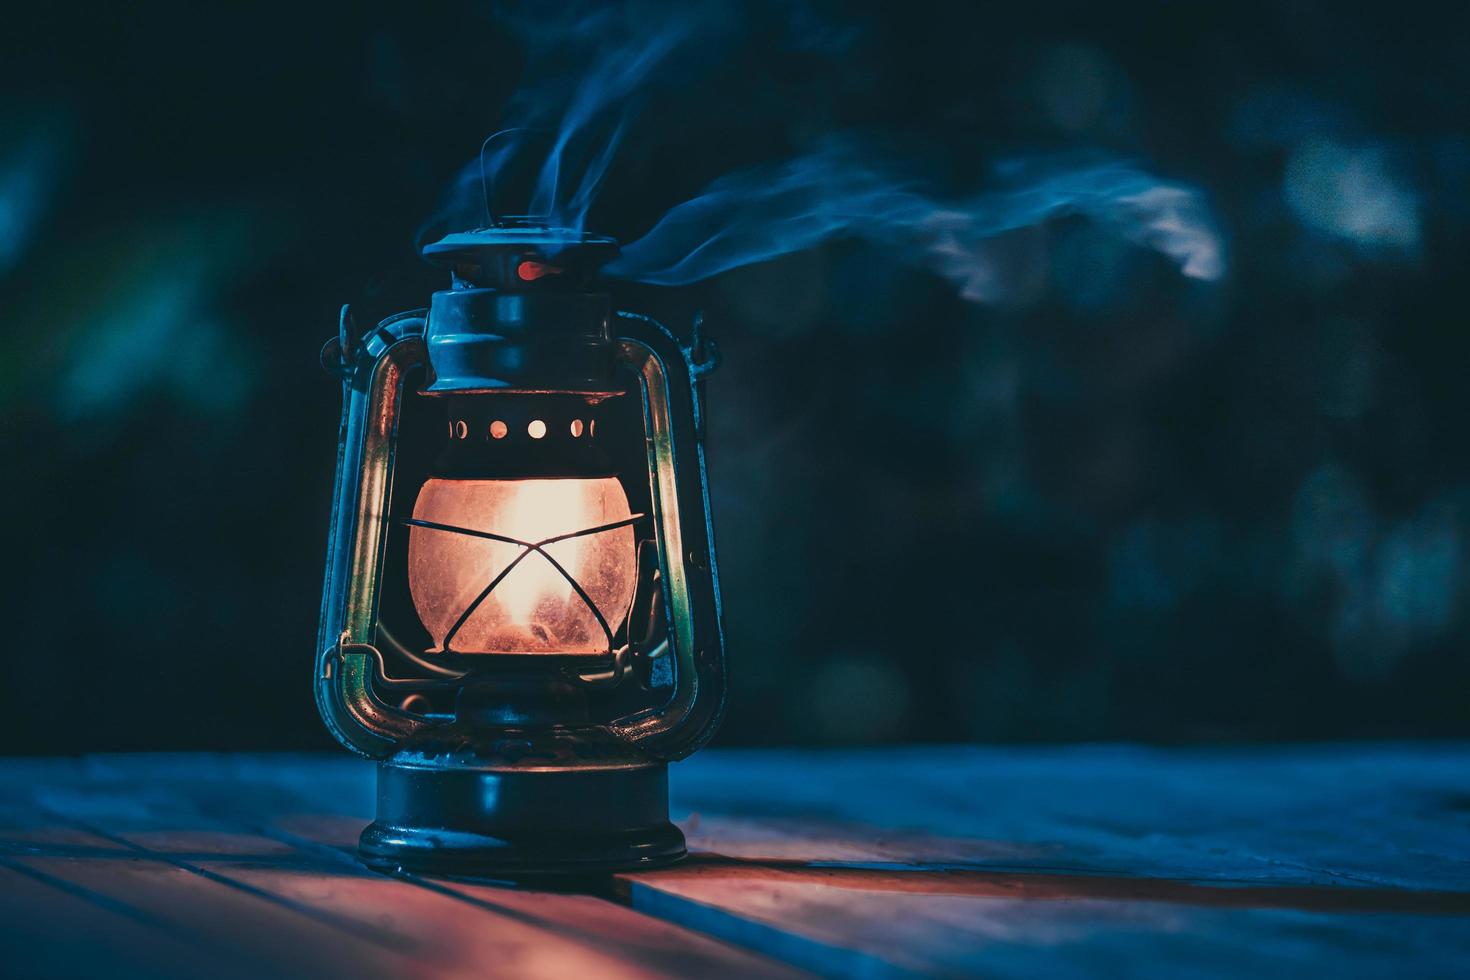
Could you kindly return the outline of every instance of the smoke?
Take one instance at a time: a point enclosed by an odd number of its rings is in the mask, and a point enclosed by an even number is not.
[[[1068,167],[1049,160],[1018,160],[998,166],[995,186],[963,196],[936,196],[900,161],[884,159],[839,134],[783,162],[742,170],[716,179],[697,196],[671,208],[605,270],[611,277],[662,285],[682,285],[839,238],[862,239],[952,281],[967,300],[993,302],[1005,293],[991,243],[997,236],[1063,216],[1080,215],[1172,260],[1186,277],[1219,279],[1225,267],[1221,238],[1201,193],[1184,184],[1163,180],[1128,162],[1106,161]],[[581,232],[627,129],[649,92],[692,84],[712,60],[708,52],[730,50],[756,36],[762,45],[840,57],[854,35],[825,24],[800,5],[777,4],[779,30],[758,29],[720,4],[695,4],[656,16],[639,16],[640,5],[565,9],[557,21],[534,18],[515,24],[526,42],[528,77],[506,120],[509,125],[460,176],[448,221],[461,227],[490,221],[490,211],[505,212],[498,190],[531,164],[535,176],[526,199],[535,220]]]
[[[603,135],[573,188],[562,169],[579,138],[596,139],[599,121],[606,127],[605,113],[631,98],[655,68],[693,32],[695,21],[671,17],[665,29],[649,32],[643,40],[620,45],[614,50],[602,53],[578,82],[556,132],[556,136],[540,172],[531,201],[530,214],[548,215],[552,224],[581,231],[587,213],[623,135],[626,116],[620,114],[612,121],[612,130]]]
[[[655,75],[689,75],[697,69],[692,63],[692,41],[734,29],[727,21],[734,11],[715,4],[695,3],[681,9],[660,9],[634,2],[593,6],[571,3],[552,8],[540,5],[521,14],[509,13],[503,18],[525,48],[525,79],[512,99],[500,129],[459,173],[441,206],[420,231],[421,239],[434,227],[465,227],[488,223],[496,215],[521,211],[553,226],[582,231],[596,195],[646,91],[654,86]],[[506,211],[507,184],[515,184],[529,161],[535,168],[529,191],[515,195],[524,204]]]
[[[670,210],[646,235],[628,245],[607,271],[612,276],[663,285],[687,284],[741,266],[812,247],[834,237],[853,237],[885,247],[953,281],[965,298],[980,302],[998,299],[1001,291],[984,244],[1001,234],[1068,214],[1084,215],[1173,260],[1187,277],[1212,280],[1224,273],[1221,242],[1199,193],[1186,186],[1164,182],[1130,165],[1112,162],[1064,170],[1037,160],[1007,165],[1010,188],[948,201],[924,193],[915,183],[878,170],[851,146],[836,144],[774,167],[757,168],[718,179],[699,196]]]

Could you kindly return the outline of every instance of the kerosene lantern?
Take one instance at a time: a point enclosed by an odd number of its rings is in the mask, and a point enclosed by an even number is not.
[[[425,258],[450,270],[451,288],[433,294],[429,308],[391,316],[359,339],[345,308],[339,336],[324,347],[323,362],[343,378],[344,406],[315,677],[316,700],[327,727],[345,747],[379,761],[377,816],[360,838],[359,858],[375,869],[492,876],[593,873],[667,863],[685,855],[683,834],[668,819],[666,764],[696,750],[712,736],[724,707],[724,645],[702,440],[703,377],[715,364],[712,347],[694,335],[685,344],[649,317],[617,312],[595,284],[598,268],[618,251],[611,240],[511,219],[427,245]]]

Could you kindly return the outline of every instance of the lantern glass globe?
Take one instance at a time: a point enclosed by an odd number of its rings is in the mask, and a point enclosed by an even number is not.
[[[590,601],[614,634],[627,615],[638,580],[634,527],[626,523],[590,534],[576,533],[628,521],[632,517],[626,495],[616,477],[592,479],[470,480],[430,478],[420,490],[414,506],[408,548],[408,580],[414,607],[436,645],[435,650],[469,654],[607,654],[610,644]],[[494,539],[464,532],[494,534]]]

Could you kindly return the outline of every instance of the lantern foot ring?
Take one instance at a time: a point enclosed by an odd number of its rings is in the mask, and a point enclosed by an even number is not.
[[[686,853],[684,834],[668,820],[667,767],[659,764],[617,769],[486,769],[407,767],[384,762],[378,766],[378,819],[362,832],[358,856],[367,867],[380,872],[514,879],[585,876],[661,866],[680,860]]]

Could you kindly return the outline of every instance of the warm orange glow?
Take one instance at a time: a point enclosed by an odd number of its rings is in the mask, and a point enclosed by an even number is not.
[[[634,531],[630,526],[544,544],[544,556],[521,545],[416,525],[410,530],[408,556],[409,583],[414,605],[438,648],[464,653],[600,653],[608,650],[607,637],[591,610],[547,555],[579,583],[615,633],[632,599],[637,571]],[[626,497],[616,478],[583,480],[428,480],[420,491],[413,513],[414,520],[495,534],[531,544],[570,533],[627,520],[631,515]],[[514,561],[516,565],[477,606],[476,599]]]

